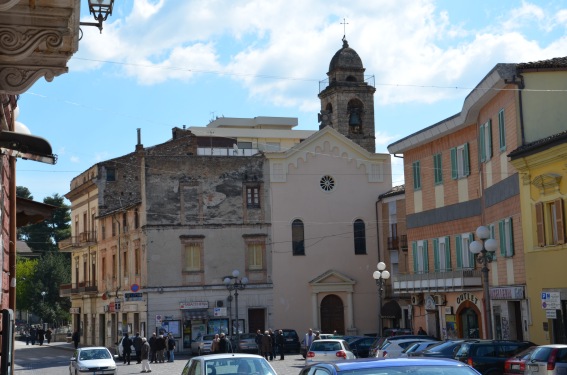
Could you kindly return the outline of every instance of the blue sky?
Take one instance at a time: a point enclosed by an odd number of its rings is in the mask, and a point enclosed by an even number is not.
[[[376,152],[387,152],[387,145],[460,111],[464,98],[497,63],[519,63],[564,56],[567,52],[567,1],[545,1],[479,0],[475,1],[433,0],[312,0],[116,0],[114,13],[105,23],[102,35],[95,27],[84,27],[78,51],[69,62],[69,72],[49,82],[41,79],[19,98],[20,120],[35,135],[47,138],[59,160],[55,166],[24,160],[17,161],[17,184],[29,188],[35,200],[42,201],[45,196],[68,193],[71,179],[98,162],[134,151],[139,127],[144,147],[168,141],[175,126],[206,126],[215,116],[238,117],[275,116],[298,117],[300,129],[317,130],[318,96],[319,81],[325,79],[330,60],[342,44],[344,27],[341,23],[346,18],[346,38],[362,59],[367,75],[375,75]],[[393,158],[393,184],[403,183],[401,159]],[[81,0],[83,21],[91,22],[85,0]]]

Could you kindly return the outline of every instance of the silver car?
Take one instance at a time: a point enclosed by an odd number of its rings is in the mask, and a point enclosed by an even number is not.
[[[204,335],[200,338],[191,342],[191,351],[193,355],[200,355],[207,354],[211,353],[211,348],[212,342],[215,336],[214,334],[210,335]]]
[[[191,358],[186,364],[181,375],[211,375],[232,374],[247,375],[251,374],[260,375],[276,375],[276,373],[267,360],[259,355],[234,353],[227,353],[223,354],[215,354],[204,356],[199,356]]]
[[[312,343],[306,355],[305,361],[305,365],[309,365],[313,363],[321,362],[336,361],[351,359],[356,359],[355,355],[351,350],[347,342],[342,339],[326,339],[322,340],[317,340]]]
[[[526,369],[524,373],[526,375],[537,375],[541,374],[550,375],[556,375],[567,374],[567,345],[563,344],[552,344],[548,345],[542,345],[537,347],[526,361]]]
[[[106,347],[87,347],[83,348],[79,348],[74,351],[69,367],[70,375],[76,375],[88,373],[88,374],[107,375],[115,375],[117,366],[115,360],[119,356],[115,355],[113,356]]]

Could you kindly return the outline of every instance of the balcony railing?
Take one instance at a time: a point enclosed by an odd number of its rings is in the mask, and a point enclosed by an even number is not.
[[[393,291],[394,294],[407,293],[435,292],[463,291],[469,288],[477,288],[482,286],[482,281],[481,270],[469,269],[458,270],[442,272],[413,274],[392,275]]]
[[[388,250],[392,250],[407,249],[407,235],[400,235],[402,236],[388,237]]]
[[[72,236],[59,242],[58,246],[60,250],[64,250],[70,248],[77,248],[93,244],[97,242],[96,231],[88,231],[86,232],[82,232],[77,236]]]
[[[87,281],[85,282],[73,283],[65,284],[61,284],[59,290],[61,298],[62,297],[68,296],[76,294],[89,294],[98,293],[98,289],[96,281]]]

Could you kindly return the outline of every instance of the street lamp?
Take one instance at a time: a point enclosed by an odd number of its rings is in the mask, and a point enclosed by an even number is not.
[[[43,291],[40,293],[42,297],[42,303],[44,303],[44,299],[46,294],[48,293],[44,291]]]
[[[96,22],[80,22],[80,25],[90,26],[94,26],[98,27],[101,33],[103,28],[103,21],[106,21],[109,15],[112,15],[114,0],[88,0],[89,9],[89,13],[92,14]]]
[[[375,279],[378,290],[378,335],[381,336],[382,334],[382,298],[383,288],[385,281],[390,278],[390,272],[386,270],[386,265],[384,262],[380,262],[376,265],[378,270],[373,272],[373,278]]]
[[[490,238],[490,230],[484,226],[479,226],[476,231],[476,236],[480,239],[471,242],[469,245],[469,250],[476,255],[476,261],[483,266],[481,270],[483,277],[483,290],[485,302],[484,305],[484,311],[487,327],[487,339],[493,339],[492,328],[491,304],[490,302],[489,285],[488,274],[489,270],[487,265],[493,261],[495,252],[497,248],[497,243],[495,239]]]
[[[226,276],[224,279],[224,283],[227,288],[229,292],[234,291],[235,306],[236,328],[236,341],[237,345],[236,350],[238,349],[239,337],[240,339],[239,330],[238,303],[238,290],[244,290],[248,282],[248,278],[244,277],[240,278],[240,273],[237,269],[232,272],[232,276]]]

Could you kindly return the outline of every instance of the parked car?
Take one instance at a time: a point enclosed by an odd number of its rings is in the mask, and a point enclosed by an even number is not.
[[[460,348],[464,342],[478,342],[478,339],[459,339],[457,340],[448,340],[443,342],[438,345],[431,347],[420,352],[413,352],[408,356],[434,357],[441,358],[448,358],[453,359]]]
[[[224,353],[222,354],[215,354],[203,356],[197,356],[188,360],[182,371],[182,375],[204,375],[227,374],[249,374],[276,375],[275,371],[266,359],[258,355],[238,353]]]
[[[509,358],[505,361],[504,372],[505,375],[509,375],[524,374],[527,367],[526,364],[527,361],[531,356],[534,351],[537,347],[535,345],[524,350]]]
[[[211,353],[211,348],[212,342],[215,336],[214,334],[210,335],[204,335],[199,338],[198,339],[191,342],[191,353],[194,355],[200,355],[207,354]]]
[[[325,339],[338,338],[343,339],[348,342],[349,341],[345,338],[341,336],[332,334],[325,334],[319,333],[319,339]],[[302,341],[301,339],[300,352],[299,352],[303,357],[305,360],[307,352],[308,348],[306,346],[305,339],[303,339]],[[316,332],[314,332],[315,336]]]
[[[244,333],[239,335],[239,341],[237,345],[237,351],[243,353],[247,353],[258,354],[258,346],[256,342],[256,333]]]
[[[552,344],[550,345],[544,345],[536,347],[534,351],[526,362],[526,368],[525,375],[540,375],[538,374],[552,375],[567,374],[567,345],[561,344]]]
[[[369,358],[362,359],[342,361],[330,363],[316,363],[305,367],[300,371],[299,375],[306,375],[325,374],[330,375],[353,374],[406,375],[480,375],[468,365],[450,359],[432,358],[410,358],[384,359]]]
[[[300,352],[300,340],[296,330],[292,329],[281,329],[283,333],[284,339],[284,349],[286,353],[290,353],[299,354]]]
[[[321,339],[319,340],[313,341],[307,353],[305,360],[305,366],[316,362],[331,361],[336,361],[350,359],[355,359],[356,357],[345,340],[339,339]]]
[[[503,340],[480,340],[476,342],[464,342],[461,347],[455,355],[455,359],[468,364],[484,375],[489,374],[503,374],[506,360],[518,353],[531,346],[535,346],[534,343],[527,341]]]
[[[385,341],[381,348],[376,351],[376,357],[379,358],[383,357],[386,358],[396,358],[400,356],[403,350],[417,342],[438,342],[440,341],[430,339],[422,338],[410,338],[406,339],[394,340],[389,340]]]
[[[118,356],[119,359],[123,359],[124,350],[123,345],[124,336],[122,337],[121,337],[116,347],[116,352]],[[132,342],[131,347],[131,354],[132,358],[135,358],[136,356],[136,351],[134,346]],[[129,337],[131,341],[132,341],[132,337]]]
[[[436,341],[424,341],[420,342],[417,342],[410,345],[403,350],[399,357],[408,357],[412,354],[416,352],[420,352],[430,347],[437,345],[438,345],[442,342]]]
[[[423,339],[438,340],[434,337],[425,335],[399,335],[401,336],[377,337],[371,347],[369,353],[369,357],[376,357],[376,353],[386,342],[413,338],[418,339]]]
[[[106,347],[85,347],[76,349],[73,354],[70,361],[69,370],[70,375],[76,375],[88,373],[92,374],[109,375],[115,375],[117,366],[115,361],[118,357],[118,355],[112,355]]]
[[[346,340],[354,354],[359,358],[364,358],[368,357],[369,351],[371,346],[375,339],[371,337],[352,337]]]
[[[383,337],[399,336],[404,335],[412,335],[413,333],[411,329],[405,328],[388,328],[383,330]]]

